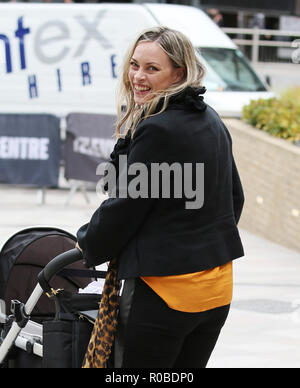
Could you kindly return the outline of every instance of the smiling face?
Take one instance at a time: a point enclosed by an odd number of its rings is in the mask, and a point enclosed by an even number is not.
[[[164,51],[156,42],[141,42],[136,47],[130,62],[129,72],[128,74],[132,90],[133,90],[135,102],[140,106],[153,96],[153,92],[162,91],[181,80],[184,72],[182,68],[175,68],[167,54]]]

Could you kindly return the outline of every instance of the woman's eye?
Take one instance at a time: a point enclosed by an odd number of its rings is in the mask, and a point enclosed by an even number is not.
[[[132,67],[137,67],[137,64],[135,62],[131,61],[130,64]]]
[[[154,66],[150,66],[150,70],[155,71],[159,70]]]

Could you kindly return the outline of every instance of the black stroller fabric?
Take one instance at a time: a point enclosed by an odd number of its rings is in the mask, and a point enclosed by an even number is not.
[[[12,368],[80,368],[90,337],[94,322],[87,310],[98,311],[101,295],[78,293],[79,289],[87,286],[92,281],[91,277],[82,277],[82,270],[87,270],[81,261],[68,266],[60,273],[54,276],[50,283],[52,288],[59,291],[50,297],[42,295],[32,312],[30,319],[43,325],[43,359],[37,356],[16,348],[12,349],[7,365]],[[38,282],[38,275],[45,266],[58,255],[74,248],[76,243],[76,238],[71,234],[59,228],[45,227],[37,227],[23,230],[12,236],[5,244],[0,253],[0,298],[4,300],[6,305],[6,314],[10,315],[10,302],[14,299],[26,303]],[[79,273],[74,274],[74,270],[80,270],[81,274],[79,278]]]
[[[6,313],[10,314],[10,300],[16,299],[22,302],[27,301],[37,283],[38,275],[48,262],[58,255],[75,247],[76,239],[72,234],[58,228],[38,227],[23,230],[17,233],[9,239],[3,247],[0,253],[0,298],[4,300],[6,304]],[[90,281],[90,279],[56,275],[51,282],[52,288],[61,288],[73,292],[77,292],[79,288],[84,288]],[[55,305],[43,294],[32,313],[32,318],[37,321],[41,320],[48,316],[53,316],[55,313]],[[83,263],[78,262],[67,267],[67,268],[84,269]]]
[[[43,325],[43,355],[42,368],[81,368],[83,360],[91,334],[93,327],[93,323],[83,319],[75,319],[73,320],[61,320],[45,321]]]
[[[94,324],[94,320],[91,313],[97,312],[99,307],[99,303],[101,299],[101,295],[97,294],[83,294],[73,293],[63,290],[50,297],[56,305],[56,315],[54,320],[48,321],[44,321],[43,326],[43,357],[42,368],[81,368],[84,356],[86,352],[89,341]]]

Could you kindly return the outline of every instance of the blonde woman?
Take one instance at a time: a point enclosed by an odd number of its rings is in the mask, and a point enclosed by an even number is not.
[[[231,139],[228,131],[216,112],[204,102],[202,94],[206,91],[201,82],[205,72],[188,38],[181,33],[165,27],[156,27],[141,33],[129,51],[125,61],[119,94],[119,121],[115,132],[119,138],[122,127],[126,135],[116,143],[111,162],[117,168],[118,180],[112,196],[101,204],[92,217],[90,222],[80,228],[77,234],[79,245],[88,266],[98,265],[116,257],[118,278],[125,280],[120,306],[115,352],[115,367],[140,368],[172,368],[205,367],[227,317],[232,296],[232,260],[244,255],[237,227],[244,201],[242,187],[232,154]],[[157,182],[157,166],[163,172]],[[126,163],[121,169],[119,163],[121,156]],[[127,105],[121,116],[121,104]]]

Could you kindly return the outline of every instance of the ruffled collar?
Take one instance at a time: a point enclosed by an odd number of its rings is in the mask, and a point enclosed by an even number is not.
[[[203,95],[206,91],[206,87],[192,87],[188,86],[188,87],[174,95],[170,96],[167,107],[167,109],[180,109],[184,108],[190,110],[197,110],[201,112],[205,110],[207,106],[203,99]],[[129,129],[125,136],[119,138],[112,154],[113,158],[115,157],[115,154],[119,154],[127,151],[130,144],[131,136],[131,130]],[[163,105],[164,101],[164,97],[162,97],[157,105],[156,112],[160,111]]]
[[[197,110],[201,112],[205,110],[207,106],[203,99],[203,95],[206,91],[206,87],[194,87],[188,86],[183,90],[174,95],[170,96],[169,99],[167,109],[180,109],[184,108],[190,110]],[[164,96],[159,102],[156,111],[158,112],[162,108],[164,101]]]

